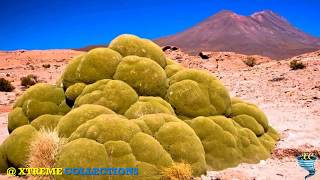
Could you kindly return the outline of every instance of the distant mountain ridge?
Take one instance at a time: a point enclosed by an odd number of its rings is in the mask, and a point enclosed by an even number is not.
[[[284,18],[269,10],[254,13],[250,16],[245,16],[239,15],[231,11],[224,10],[208,18],[194,26],[182,32],[172,35],[154,40],[158,44],[162,46],[167,45],[171,45],[176,46],[187,52],[195,54],[201,51],[229,51],[251,55],[255,54],[270,57],[276,59],[282,59],[292,57],[303,53],[315,51],[320,49],[320,38],[314,37],[303,32],[293,26]]]

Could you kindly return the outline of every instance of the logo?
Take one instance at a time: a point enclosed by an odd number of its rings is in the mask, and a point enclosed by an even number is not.
[[[296,158],[298,162],[299,166],[303,168],[309,172],[309,174],[305,176],[305,180],[310,177],[314,175],[315,175],[316,170],[315,167],[315,161],[317,160],[317,156],[313,153],[310,153],[306,152],[296,157]]]
[[[130,167],[124,168],[84,168],[80,167],[72,168],[24,168],[17,168],[11,167],[7,169],[7,175],[14,176],[18,175],[19,176],[36,176],[67,175],[75,175],[88,176],[101,175],[112,176],[110,175],[119,176],[135,176],[139,175],[138,168],[128,168]]]
[[[16,176],[16,169],[13,167],[11,167],[7,169],[7,175],[12,176]]]

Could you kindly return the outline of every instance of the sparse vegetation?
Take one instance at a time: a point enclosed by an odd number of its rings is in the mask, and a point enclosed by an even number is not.
[[[34,168],[36,167],[53,168],[56,162],[56,158],[62,147],[66,142],[66,139],[62,138],[59,137],[56,131],[51,131],[48,129],[40,129],[38,136],[34,139],[30,145],[30,153],[28,154],[28,158],[26,163],[28,168],[29,167]],[[43,176],[41,177],[33,177],[29,179],[38,180],[54,180],[54,176]]]
[[[4,78],[0,78],[0,91],[5,92],[10,92],[14,90],[15,88],[11,83],[10,81]]]
[[[165,180],[188,180],[192,179],[192,169],[190,164],[184,163],[175,163],[174,165],[168,168],[165,168],[162,172],[162,179]]]
[[[298,60],[294,59],[296,60],[292,60],[290,63],[290,67],[292,70],[303,69],[307,66],[302,62]]]
[[[39,134],[35,140],[31,143],[30,148],[31,150],[29,155],[28,153],[28,159],[27,163],[28,167],[43,167],[50,168],[54,167],[54,166],[56,162],[56,156],[58,153],[62,145],[65,144],[65,139],[59,137],[56,131],[51,131],[47,129],[40,129]]]
[[[254,57],[250,56],[248,57],[244,60],[243,61],[247,66],[252,67],[256,65],[257,65],[256,59]]]
[[[30,74],[24,77],[20,78],[21,82],[21,85],[27,87],[29,87],[39,82],[38,79],[38,77],[36,75]]]
[[[42,67],[46,68],[50,68],[52,66],[49,64],[43,64]]]

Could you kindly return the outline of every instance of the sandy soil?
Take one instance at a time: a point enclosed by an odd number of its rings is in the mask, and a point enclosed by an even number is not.
[[[21,83],[20,78],[32,74],[38,76],[40,81],[44,82],[53,83],[57,80],[63,70],[65,66],[71,58],[80,54],[82,52],[71,50],[44,50],[46,51],[38,50],[27,51],[25,50],[20,50],[16,51],[0,51],[0,78],[5,78],[11,81],[16,88],[13,92],[0,92],[0,113],[7,112],[11,110],[11,104],[15,101],[16,97],[20,95],[25,88],[20,85]],[[50,65],[49,69],[42,66],[48,64]]]
[[[296,153],[307,151],[315,151],[320,152],[320,139],[318,135],[320,130],[320,51],[302,55],[290,59],[279,61],[275,61],[265,57],[258,56],[254,56],[257,60],[257,65],[253,67],[249,67],[243,63],[247,56],[228,52],[207,52],[209,59],[204,60],[199,57],[190,56],[178,50],[174,51],[168,50],[166,52],[169,57],[181,63],[185,66],[194,68],[205,69],[217,75],[224,83],[230,91],[232,96],[237,96],[257,104],[264,110],[268,117],[271,124],[281,133],[282,137],[276,149],[271,158],[258,164],[242,164],[237,167],[217,172],[212,171],[208,172],[207,176],[203,176],[202,179],[244,179],[269,180],[286,179],[290,180],[299,179],[303,179],[308,172],[299,167],[294,157]],[[0,144],[7,136],[7,113],[15,99],[24,90],[20,85],[20,76],[31,73],[37,75],[43,80],[53,84],[63,68],[70,58],[79,54],[81,52],[69,50],[47,50],[49,51],[0,52],[0,77],[10,75],[9,77],[17,88],[14,92],[8,93],[0,92]],[[304,62],[308,66],[304,69],[300,70],[290,70],[288,63],[293,59],[298,59]],[[318,159],[316,175],[309,180],[320,179],[320,162]],[[41,64],[47,64],[51,64],[51,68],[44,68]],[[31,64],[34,68],[29,68]],[[0,175],[0,179],[5,178]]]

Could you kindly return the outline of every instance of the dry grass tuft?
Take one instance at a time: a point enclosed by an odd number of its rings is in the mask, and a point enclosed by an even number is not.
[[[10,81],[4,78],[0,78],[0,91],[3,92],[12,92],[15,88],[11,83]]]
[[[21,82],[21,85],[25,87],[29,87],[34,85],[39,82],[38,77],[38,76],[31,74],[28,75],[24,77],[22,77],[20,78]]]
[[[289,65],[291,66],[289,67],[293,70],[304,69],[306,66],[304,63],[298,60],[292,60]]]
[[[26,164],[27,167],[42,168],[52,168],[54,167],[56,162],[56,158],[62,146],[65,144],[66,140],[61,138],[59,138],[58,133],[55,131],[50,131],[45,129],[41,129],[39,134],[37,138],[31,143],[30,148],[30,153],[28,157],[28,160]],[[32,176],[28,179],[33,179],[50,180],[54,178],[51,176]]]
[[[192,169],[190,164],[184,163],[175,163],[173,166],[166,168],[162,170],[162,179],[165,180],[191,180],[192,178]]]
[[[243,61],[247,66],[252,67],[258,64],[257,63],[257,62],[255,58],[250,56],[248,57],[244,60]]]

